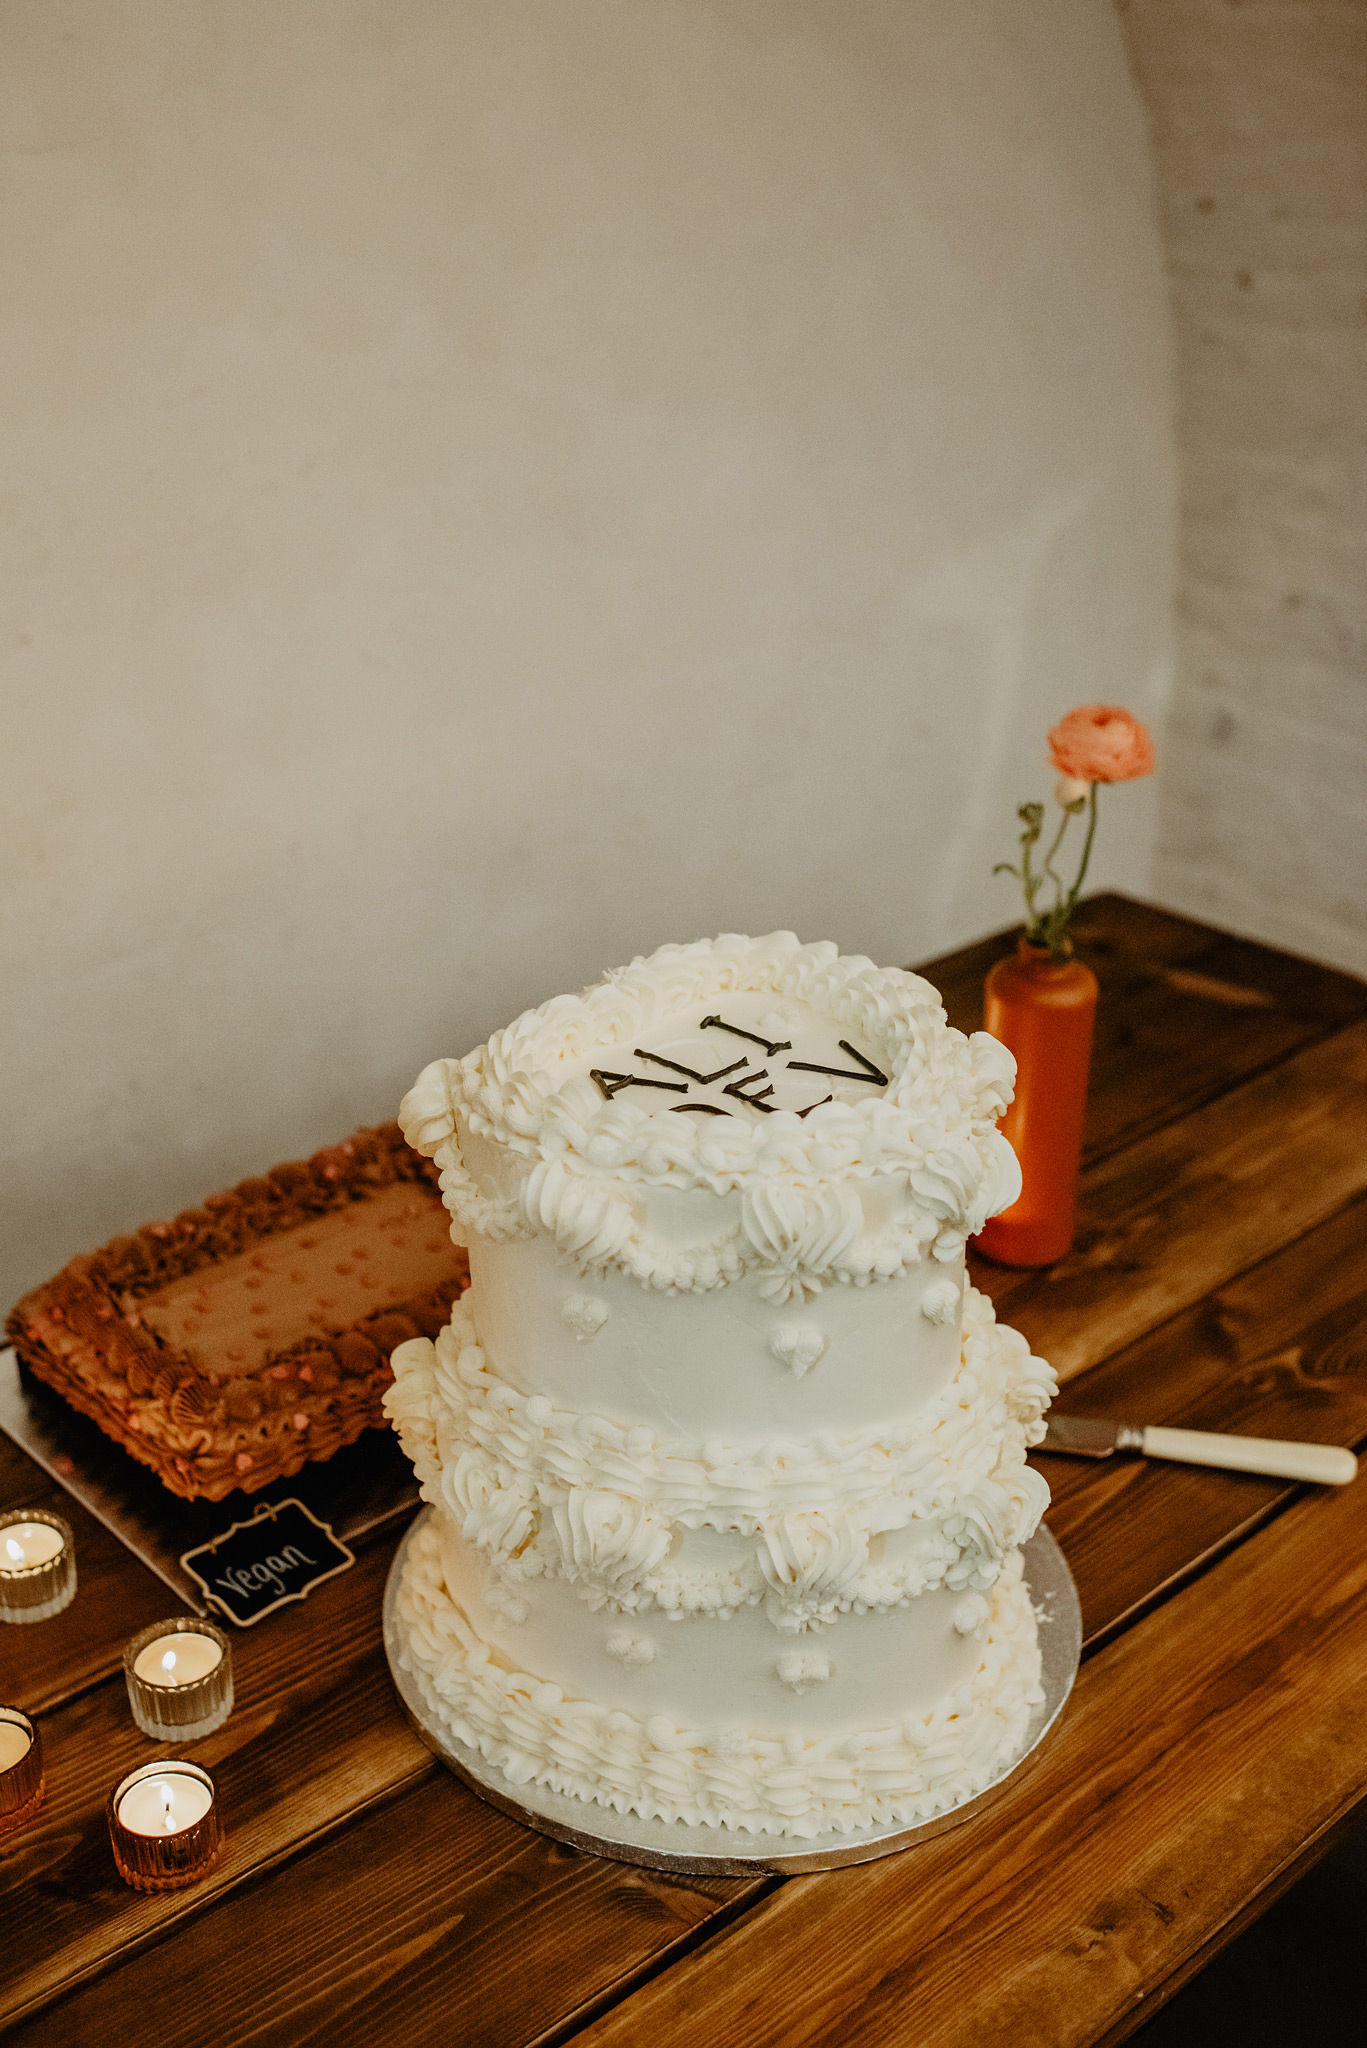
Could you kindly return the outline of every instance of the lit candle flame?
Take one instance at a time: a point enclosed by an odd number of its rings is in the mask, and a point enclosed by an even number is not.
[[[160,1787],[162,1795],[164,1810],[164,1831],[169,1832],[173,1831],[173,1808],[174,1804],[172,1788],[163,1783]]]
[[[175,1650],[168,1650],[163,1655],[161,1659],[162,1668],[169,1674],[173,1672],[177,1662]]]
[[[24,1552],[22,1546],[12,1537],[6,1537],[5,1541],[7,1554],[13,1561],[22,1564],[24,1560]]]

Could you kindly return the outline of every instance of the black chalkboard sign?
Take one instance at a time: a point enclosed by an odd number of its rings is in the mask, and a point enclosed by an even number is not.
[[[355,1554],[297,1499],[288,1499],[261,1508],[250,1520],[236,1523],[212,1541],[184,1553],[179,1562],[201,1586],[210,1604],[238,1626],[251,1626],[279,1606],[305,1597],[315,1586],[352,1566]]]

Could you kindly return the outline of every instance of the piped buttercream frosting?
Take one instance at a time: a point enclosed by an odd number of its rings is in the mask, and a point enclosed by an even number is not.
[[[801,1838],[929,1816],[987,1784],[1019,1745],[1039,1686],[1038,1650],[1020,1554],[1048,1499],[1026,1459],[1055,1386],[1052,1372],[964,1281],[965,1239],[1019,1191],[1016,1161],[994,1126],[1012,1091],[1013,1063],[994,1039],[954,1031],[928,982],[782,933],[668,947],[521,1016],[473,1053],[426,1067],[400,1109],[408,1141],[436,1164],[456,1236],[469,1242],[472,1284],[438,1337],[399,1345],[387,1405],[434,1515],[412,1541],[398,1604],[403,1662],[434,1717],[507,1777],[650,1818]]]

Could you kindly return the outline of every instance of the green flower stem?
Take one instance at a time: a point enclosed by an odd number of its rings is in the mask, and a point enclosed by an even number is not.
[[[1054,858],[1059,851],[1065,834],[1071,821],[1072,811],[1067,808],[1063,808],[1058,829],[1043,862],[1044,871],[1054,883],[1056,894],[1056,908],[1063,895],[1061,882],[1053,867]]]
[[[1032,871],[1030,852],[1040,838],[1044,806],[1036,804],[1021,805],[1018,814],[1026,827],[1021,836],[1022,858],[1020,870],[1007,863],[999,863],[993,872],[1010,871],[1021,881],[1026,910],[1025,935],[1031,942],[1045,946],[1056,961],[1069,957],[1068,929],[1087,872],[1095,836],[1098,815],[1097,782],[1090,783],[1087,801],[1088,822],[1076,877],[1066,893],[1054,864],[1069,826],[1081,805],[1065,807],[1057,830],[1045,856],[1041,873]],[[1043,911],[1037,907],[1037,897],[1046,877],[1054,883],[1055,896],[1052,907]]]
[[[1089,817],[1080,866],[1065,908],[1065,918],[1071,918],[1087,871],[1095,835],[1098,813],[1097,795],[1099,784],[1094,781],[1090,784],[1089,797]]]

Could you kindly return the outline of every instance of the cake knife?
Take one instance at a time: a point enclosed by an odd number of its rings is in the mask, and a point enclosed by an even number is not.
[[[1317,1443],[1266,1439],[1159,1426],[1140,1427],[1092,1418],[1050,1415],[1041,1450],[1101,1459],[1117,1451],[1134,1451],[1150,1457],[1251,1472],[1289,1479],[1339,1485],[1350,1483],[1357,1471],[1357,1459],[1351,1450]]]

